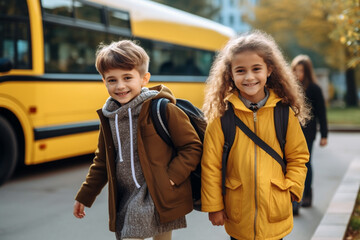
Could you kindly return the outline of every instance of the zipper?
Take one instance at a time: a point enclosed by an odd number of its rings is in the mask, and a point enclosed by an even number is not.
[[[257,145],[254,143],[254,179],[255,189],[254,193],[255,201],[255,208],[254,225],[254,240],[256,239],[256,223],[258,210],[257,201],[257,170],[256,172],[257,166]],[[254,131],[256,135],[256,129],[257,115],[257,111],[253,112],[254,127]]]

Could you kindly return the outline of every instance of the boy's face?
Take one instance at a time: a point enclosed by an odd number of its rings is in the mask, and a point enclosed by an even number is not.
[[[140,77],[140,73],[135,69],[129,70],[116,69],[112,69],[105,72],[103,80],[110,96],[117,101],[123,105],[129,102],[140,94],[141,90],[149,81],[150,77],[150,73],[143,74],[145,75]]]

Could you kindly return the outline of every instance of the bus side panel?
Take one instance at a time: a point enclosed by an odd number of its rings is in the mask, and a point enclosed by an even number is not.
[[[147,38],[151,39],[155,39],[159,41],[170,42],[181,45],[185,46],[194,47],[201,49],[213,50],[214,51],[218,50],[225,45],[229,38],[226,36],[218,34],[213,31],[207,29],[191,26],[184,27],[184,25],[170,22],[152,21],[140,21],[138,22],[133,22],[133,34],[139,37]],[[179,29],[182,29],[182,35],[179,34]],[[161,26],[155,28],[153,26]]]
[[[57,160],[72,157],[93,153],[94,153],[97,147],[98,137],[98,131],[89,132],[76,134],[39,140],[35,141],[35,155],[34,164],[37,164]]]
[[[0,92],[7,93],[11,98],[16,100],[19,104],[12,104],[10,109],[21,109],[21,113],[17,113],[19,110],[14,111],[16,115],[22,115],[20,120],[24,127],[25,137],[26,153],[25,164],[36,164],[79,155],[91,153],[95,151],[97,142],[98,130],[93,127],[96,125],[98,129],[98,119],[96,110],[102,107],[108,97],[106,89],[101,80],[95,81],[56,81],[43,78],[39,79],[23,81],[19,80],[11,81],[6,81],[0,84]],[[79,131],[75,129],[91,124],[93,128],[83,131]],[[71,128],[76,130],[72,132],[66,132]],[[55,135],[53,129],[57,129]]]

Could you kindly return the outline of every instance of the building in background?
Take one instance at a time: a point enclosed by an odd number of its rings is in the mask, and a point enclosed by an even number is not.
[[[212,20],[214,20],[220,23],[233,29],[238,33],[249,31],[252,27],[244,21],[244,14],[248,14],[251,8],[256,4],[258,0],[212,0],[214,5],[221,8],[217,16]]]

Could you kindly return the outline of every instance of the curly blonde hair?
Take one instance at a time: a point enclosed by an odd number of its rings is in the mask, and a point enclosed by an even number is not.
[[[272,71],[271,75],[267,80],[266,87],[272,90],[281,98],[283,102],[289,104],[292,108],[302,125],[304,125],[309,118],[310,110],[306,104],[303,89],[296,79],[291,69],[273,38],[269,35],[257,30],[241,35],[230,40],[226,45],[218,54],[211,68],[209,77],[206,82],[205,97],[203,108],[204,114],[209,122],[223,115],[227,107],[226,99],[233,91],[238,91],[232,78],[231,67],[232,61],[235,55],[247,51],[253,51],[262,58],[266,64]]]

